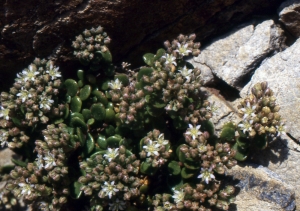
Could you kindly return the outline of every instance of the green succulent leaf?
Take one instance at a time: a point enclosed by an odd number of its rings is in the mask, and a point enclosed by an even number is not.
[[[114,76],[114,80],[118,79],[120,82],[121,80],[121,82],[124,87],[129,85],[129,79],[127,75],[125,74],[118,74]]]
[[[168,164],[168,168],[169,172],[173,175],[179,175],[181,171],[181,169],[179,163],[176,161],[172,161]]]
[[[239,161],[242,161],[246,160],[249,152],[249,149],[248,148],[244,149],[239,146],[238,143],[235,143],[233,147],[231,148],[236,151],[235,157],[234,158]]]
[[[86,143],[85,147],[86,145],[86,150],[87,154],[90,154],[93,150],[95,146],[95,144],[93,136],[89,133],[88,132]]]
[[[81,99],[77,96],[73,96],[75,97],[72,97],[70,107],[72,112],[79,112],[81,111],[82,103]]]
[[[83,109],[82,111],[82,115],[84,119],[84,121],[88,121],[91,117],[91,113],[90,109]]]
[[[27,162],[22,161],[17,159],[11,158],[11,160],[14,164],[18,166],[25,167],[27,166]]]
[[[77,73],[77,77],[81,80],[83,81],[85,77],[84,71],[82,70],[78,70]]]
[[[114,122],[115,118],[115,114],[116,115],[113,108],[106,108],[106,113],[105,122],[109,123]]]
[[[119,147],[119,144],[122,139],[120,136],[114,135],[116,136],[111,136],[107,138],[107,142],[109,147],[115,148]]]
[[[82,101],[87,100],[89,97],[91,93],[91,89],[92,89],[90,85],[85,85],[81,90],[80,88],[79,96]]]
[[[100,135],[99,135],[97,139],[97,143],[101,149],[106,150],[108,145],[107,141],[105,137],[106,136]]]
[[[90,111],[91,109],[91,114],[93,118],[97,121],[101,121],[105,120],[106,116],[106,110],[103,104],[101,103],[97,103],[92,105]]]
[[[225,141],[230,141],[234,140],[235,136],[235,128],[229,127],[231,126],[227,126],[225,125],[222,130],[221,135],[220,133],[220,138]]]
[[[87,131],[87,126],[83,120],[78,117],[75,117],[71,119],[71,124],[73,127],[77,127],[81,128],[82,131]]]
[[[153,69],[148,67],[144,67],[140,69],[137,76],[137,80],[139,83],[144,75],[145,75],[149,77],[153,76],[152,75]]]
[[[76,129],[76,133],[78,137],[78,139],[80,143],[81,146],[84,146],[86,141],[85,135],[84,135],[82,131],[78,126]]]
[[[65,84],[67,90],[67,94],[71,96],[72,97],[73,97],[77,94],[79,86],[78,88],[78,86],[77,82],[75,80],[71,79],[67,79],[64,83],[64,86]]]
[[[268,146],[268,142],[267,135],[263,134],[265,135],[256,135],[254,138],[254,142],[255,146],[259,148],[260,149],[264,149]]]
[[[154,57],[155,55],[151,53],[147,53],[143,55],[143,59],[146,64],[150,66],[153,66]]]
[[[181,171],[181,174],[182,178],[187,179],[188,179],[194,176],[195,174],[195,172],[194,171],[189,169],[185,167],[183,167]]]
[[[108,100],[103,92],[102,92],[98,90],[94,90],[92,93],[92,95],[96,96],[98,102],[102,103],[104,106],[107,106],[108,102]]]
[[[82,191],[80,190],[83,185],[84,184],[82,184],[77,181],[76,181],[72,183],[71,182],[70,190],[70,194],[73,199],[79,199],[82,193]]]

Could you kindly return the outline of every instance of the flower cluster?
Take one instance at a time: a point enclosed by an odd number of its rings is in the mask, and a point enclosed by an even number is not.
[[[279,134],[284,133],[284,129],[280,114],[277,112],[281,109],[276,103],[276,98],[272,90],[268,86],[267,82],[263,82],[261,83],[255,84],[251,91],[253,93],[242,100],[239,106],[239,114],[244,120],[237,126],[242,130],[244,134],[248,134],[250,137],[254,137],[257,133],[259,135],[266,134],[281,135]]]
[[[47,124],[50,117],[58,118],[63,115],[64,108],[54,106],[54,102],[57,95],[58,95],[61,84],[61,75],[57,67],[55,67],[52,61],[41,60],[37,58],[28,67],[18,74],[14,84],[9,93],[2,92],[0,98],[1,101],[0,114],[0,137],[1,146],[7,146],[11,148],[19,148],[30,139],[26,132],[27,128],[32,128],[33,130],[40,124]]]

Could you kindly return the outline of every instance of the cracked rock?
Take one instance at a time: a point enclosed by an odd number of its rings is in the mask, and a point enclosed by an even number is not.
[[[236,166],[229,170],[227,175],[232,176],[239,181],[236,187],[240,187],[240,191],[237,196],[235,202],[237,210],[250,211],[264,210],[265,211],[293,211],[295,208],[295,194],[293,188],[280,178],[277,174],[266,168],[261,166],[250,165],[242,166]]]
[[[217,39],[210,45],[203,49],[200,55],[194,58],[194,65],[197,66],[197,63],[209,67],[214,74],[228,84],[238,89],[242,88],[243,84],[242,80],[261,63],[262,59],[263,60],[272,52],[280,50],[282,43],[284,39],[282,30],[275,24],[273,20],[267,20],[255,26],[251,24],[237,30]]]
[[[299,10],[300,12],[300,1],[298,0],[290,0],[283,2],[279,8],[278,11],[280,19],[279,20],[283,23],[286,28],[293,36],[298,37],[300,36],[300,15]]]

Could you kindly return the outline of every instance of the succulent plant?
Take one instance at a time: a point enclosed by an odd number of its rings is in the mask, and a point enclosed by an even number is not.
[[[226,169],[235,166],[242,150],[247,150],[248,145],[242,145],[241,139],[251,140],[255,137],[274,133],[274,127],[280,132],[281,125],[272,91],[263,83],[253,89],[253,95],[243,100],[239,111],[246,121],[254,125],[250,127],[228,123],[224,127],[220,137],[215,135],[213,125],[209,120],[212,115],[214,104],[207,101],[200,89],[202,83],[200,75],[201,71],[184,60],[185,56],[199,54],[200,43],[194,43],[195,35],[186,36],[180,35],[173,42],[165,41],[166,50],[160,49],[154,54],[148,53],[143,56],[145,64],[136,71],[129,69],[129,63],[122,63],[121,68],[113,65],[111,55],[107,45],[111,41],[101,27],[86,30],[73,41],[74,54],[85,67],[77,71],[77,78],[61,79],[61,74],[51,61],[37,59],[17,76],[16,81],[9,93],[1,92],[0,129],[0,140],[2,147],[7,146],[15,151],[23,154],[23,160],[14,160],[16,166],[7,174],[3,174],[2,179],[8,181],[1,198],[2,204],[7,210],[17,206],[19,197],[34,210],[68,210],[78,200],[90,210],[133,210],[210,210],[214,207],[227,211],[234,198],[234,187],[221,183]]]

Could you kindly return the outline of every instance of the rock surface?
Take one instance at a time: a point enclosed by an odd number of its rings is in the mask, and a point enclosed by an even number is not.
[[[252,0],[251,4],[244,1],[232,0],[201,1],[195,0],[180,0],[176,1],[170,0],[163,1],[157,0],[152,1],[118,0],[109,1],[99,0],[67,0],[47,1],[41,0],[17,1],[10,1],[0,0],[1,5],[0,22],[0,68],[1,72],[0,76],[1,87],[12,83],[15,73],[20,71],[36,57],[48,57],[49,55],[60,64],[62,70],[66,72],[70,65],[75,66],[74,61],[66,62],[73,59],[71,41],[86,28],[102,25],[113,40],[111,48],[115,60],[125,60],[132,63],[142,63],[142,55],[147,52],[154,51],[161,47],[164,40],[174,38],[180,33],[197,33],[199,41],[226,30],[231,27],[254,15],[267,15],[275,12],[282,0]]]
[[[250,211],[262,210],[273,211],[279,211],[283,210],[288,211],[293,211],[295,208],[295,196],[294,189],[289,185],[282,180],[278,175],[266,168],[261,166],[247,165],[242,167],[240,166],[236,166],[228,171],[228,176],[232,176],[239,181],[236,186],[240,188],[240,191],[237,196],[235,204],[237,205],[237,210]]]
[[[298,0],[288,0],[281,4],[281,5],[278,10],[279,16],[279,20],[283,23],[286,28],[293,36],[298,37],[300,36],[300,1]]]
[[[260,63],[268,54],[281,48],[282,42],[284,39],[282,30],[274,24],[274,21],[269,20],[255,26],[252,24],[246,26],[217,39],[210,45],[203,49],[200,55],[194,59],[194,63],[195,67],[199,63],[209,68],[216,76],[224,81],[228,84],[239,89],[243,86],[243,79],[257,67]]]

